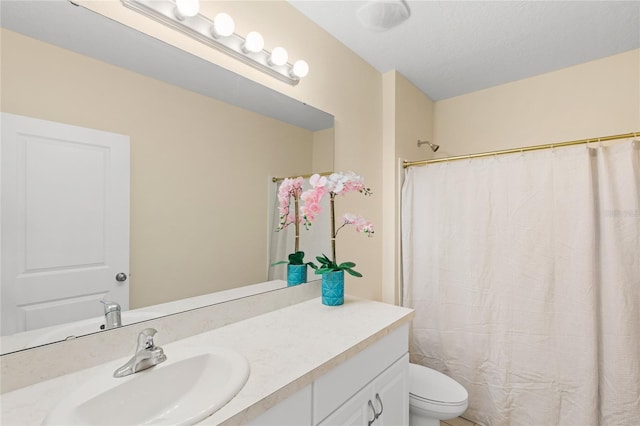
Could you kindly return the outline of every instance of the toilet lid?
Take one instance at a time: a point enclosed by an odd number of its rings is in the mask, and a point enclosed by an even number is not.
[[[468,393],[464,387],[451,378],[437,371],[420,365],[410,364],[410,368],[409,372],[410,378],[410,395],[418,399],[426,400],[449,405],[456,405],[465,403],[468,398]]]

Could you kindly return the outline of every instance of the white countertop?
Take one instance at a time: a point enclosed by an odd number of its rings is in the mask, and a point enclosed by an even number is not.
[[[390,305],[346,296],[344,305],[336,307],[323,306],[319,298],[261,315],[166,345],[162,345],[162,330],[158,328],[157,343],[162,346],[169,357],[175,345],[209,344],[229,347],[241,353],[250,361],[251,373],[245,386],[229,403],[201,423],[209,425],[223,425],[241,424],[259,415],[312,382],[319,377],[413,318],[413,310]],[[0,396],[2,425],[39,425],[53,406],[80,383],[106,368],[108,372],[127,361],[128,356],[106,364],[35,384]]]

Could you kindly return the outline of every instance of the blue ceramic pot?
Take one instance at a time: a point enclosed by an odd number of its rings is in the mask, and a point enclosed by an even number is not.
[[[287,286],[293,286],[308,282],[307,281],[307,265],[292,265],[288,264],[287,267]]]
[[[333,271],[322,274],[322,304],[329,306],[336,306],[344,304],[344,271],[340,271]]]

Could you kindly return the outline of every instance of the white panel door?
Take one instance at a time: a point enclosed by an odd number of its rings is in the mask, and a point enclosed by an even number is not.
[[[103,315],[102,298],[119,302],[123,310],[128,309],[129,293],[129,279],[118,281],[116,275],[122,272],[129,276],[129,137],[106,132],[10,114],[2,113],[1,174],[1,256],[2,335]]]

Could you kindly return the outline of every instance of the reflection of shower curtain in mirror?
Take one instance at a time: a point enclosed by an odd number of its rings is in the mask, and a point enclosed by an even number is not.
[[[409,168],[403,189],[402,214],[404,305],[415,309],[410,350],[412,361],[432,367],[454,378],[469,390],[469,408],[465,416],[483,425],[638,425],[640,412],[640,142],[625,140],[605,146],[578,146],[452,162]]]
[[[300,250],[305,253],[304,262],[312,261],[317,264],[315,257],[323,254],[330,254],[330,240],[329,196],[327,196],[321,201],[322,211],[308,231],[301,224],[300,228]],[[277,193],[281,180],[273,184],[270,196],[273,201],[270,216],[270,236],[269,265],[275,262],[288,259],[288,255],[294,252],[295,246],[295,228],[293,224],[282,230],[276,232],[279,221],[279,217]],[[269,266],[268,275],[269,280],[281,279],[286,280],[287,269],[286,264]],[[309,268],[308,272],[308,282],[320,278],[315,276],[313,269]],[[307,178],[303,187],[303,191],[310,188]],[[293,206],[293,199],[291,205]]]

